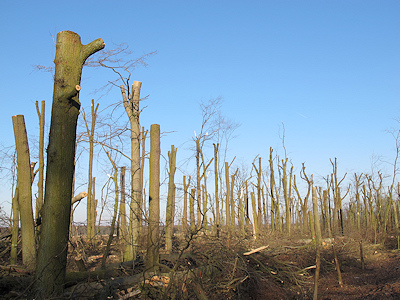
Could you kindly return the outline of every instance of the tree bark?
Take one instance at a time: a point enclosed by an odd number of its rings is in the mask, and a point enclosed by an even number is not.
[[[43,194],[44,188],[44,138],[45,116],[45,102],[44,99],[41,103],[41,111],[39,110],[38,101],[36,101],[36,107],[39,120],[40,135],[39,138],[39,164],[38,193],[38,197],[36,201],[36,218],[38,219],[41,215],[41,209],[43,204],[44,192]]]
[[[120,181],[121,196],[120,207],[119,217],[120,223],[120,233],[122,244],[124,247],[124,252],[123,261],[127,261],[131,258],[130,251],[131,248],[129,243],[128,242],[128,232],[127,221],[126,212],[125,191],[125,174],[126,168],[121,166]]]
[[[189,196],[189,205],[190,223],[190,230],[192,234],[194,234],[196,230],[195,217],[195,213],[194,202],[196,191],[193,187]]]
[[[18,205],[20,213],[21,223],[22,249],[23,263],[28,270],[34,270],[36,261],[36,251],[34,227],[32,203],[32,193],[31,186],[32,180],[28,141],[24,118],[23,115],[12,116],[17,153],[17,166],[18,164],[17,172],[18,200]]]
[[[226,229],[229,234],[230,231],[230,227],[231,220],[230,212],[231,214],[230,201],[230,194],[231,188],[230,190],[229,175],[229,163],[227,162],[225,162],[225,170],[226,188],[226,205],[225,209],[226,217]]]
[[[172,240],[174,228],[174,223],[175,201],[175,186],[174,179],[176,168],[176,157],[177,149],[172,144],[171,151],[168,152],[169,162],[169,177],[168,192],[166,212],[166,250],[168,253],[172,251]]]
[[[218,182],[219,178],[218,173],[218,153],[219,143],[215,144],[213,144],[214,148],[214,162],[215,190],[215,208],[216,212],[215,216],[216,216],[215,224],[216,228],[217,236],[219,236],[220,228],[220,216],[219,199]]]
[[[187,208],[188,204],[187,198],[188,200],[188,189],[190,185],[191,177],[189,176],[187,185],[186,183],[186,177],[184,174],[183,179],[183,190],[184,194],[183,207],[183,213],[182,228],[184,233],[186,233],[188,230],[188,224],[187,226],[188,218],[188,212]]]
[[[87,208],[87,237],[89,242],[93,243],[95,238],[96,232],[95,225],[96,217],[95,219],[96,209],[96,204],[95,197],[93,193],[94,188],[93,177],[92,169],[93,169],[94,143],[94,134],[97,116],[97,112],[99,105],[94,106],[94,101],[92,98],[91,109],[91,126],[90,130],[85,117],[85,122],[89,139],[89,157],[88,180],[88,185]]]
[[[139,119],[139,106],[141,82],[137,81],[133,81],[131,93],[127,96],[125,90],[125,86],[121,85],[121,92],[122,94],[124,107],[129,118],[131,130],[131,192],[130,215],[130,227],[129,227],[131,242],[131,259],[133,260],[136,258],[137,246],[139,239],[139,235],[142,217],[141,205],[142,199],[141,180],[140,161],[141,163],[140,152],[140,137],[141,135]]]
[[[196,186],[197,206],[197,229],[200,229],[202,221],[201,208],[202,199],[201,194],[201,185],[200,164],[200,156],[201,150],[200,141],[200,137],[196,139]]]
[[[111,227],[105,250],[101,261],[101,268],[105,270],[106,262],[107,258],[110,252],[110,249],[114,234],[115,228],[115,224],[117,219],[118,213],[119,196],[118,177],[118,169],[114,161],[108,151],[106,151],[106,153],[109,159],[113,166],[114,172],[113,180],[115,189],[115,197],[114,208],[114,212],[111,224]]]
[[[19,215],[18,198],[19,194],[18,190],[18,186],[17,184],[12,202],[12,228],[11,232],[12,236],[11,241],[10,260],[10,264],[13,265],[17,263],[17,259],[18,251],[17,251],[19,231]]]
[[[320,272],[321,260],[321,249],[322,237],[320,225],[318,208],[316,187],[312,187],[312,194],[313,208],[314,224],[315,230],[316,252],[316,268],[314,282],[314,290],[313,299],[316,300],[318,299],[318,285]]]
[[[149,202],[148,233],[147,244],[146,269],[157,271],[159,262],[159,235],[160,231],[159,227],[160,207],[159,199],[160,177],[160,125],[156,124],[152,124],[150,131],[150,163]]]
[[[44,204],[42,210],[42,229],[36,269],[35,293],[37,299],[49,298],[50,295],[61,295],[65,278],[69,232],[74,164],[77,119],[80,107],[79,97],[80,83],[83,64],[89,56],[104,48],[105,44],[102,39],[98,39],[87,45],[82,45],[78,34],[70,31],[63,31],[57,34],[53,100],[49,144],[47,151],[47,160],[45,194]]]

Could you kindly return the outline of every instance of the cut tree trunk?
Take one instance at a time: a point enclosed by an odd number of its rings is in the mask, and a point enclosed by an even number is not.
[[[36,219],[38,219],[41,215],[41,209],[43,204],[44,179],[44,138],[45,116],[45,100],[41,101],[41,112],[39,109],[38,101],[36,101],[36,107],[39,120],[40,133],[39,140],[39,169],[38,190],[38,197],[36,201]]]
[[[141,133],[140,129],[139,116],[140,112],[139,107],[141,84],[139,81],[134,81],[132,85],[131,93],[126,96],[125,87],[121,84],[121,92],[122,94],[124,107],[129,118],[131,130],[131,191],[130,214],[130,225],[129,230],[130,240],[129,259],[135,260],[137,252],[137,247],[139,240],[139,234],[142,221],[142,213],[141,209],[142,195],[141,170],[140,166],[141,162],[140,151]]]
[[[159,226],[160,210],[159,196],[160,182],[160,132],[160,125],[156,124],[152,124],[150,132],[150,164],[149,201],[148,234],[147,243],[146,266],[146,270],[158,270],[159,258],[159,236],[160,230]]]
[[[14,130],[17,154],[17,166],[18,164],[17,172],[18,200],[18,205],[20,214],[21,222],[22,249],[23,263],[28,270],[34,270],[36,261],[36,251],[34,227],[32,203],[32,193],[31,186],[32,180],[28,141],[24,118],[23,115],[12,116]]]
[[[88,57],[98,51],[104,48],[105,44],[102,39],[98,39],[86,45],[82,45],[79,34],[69,31],[62,31],[57,34],[55,65],[54,88],[49,143],[47,151],[47,168],[44,204],[42,210],[42,228],[36,268],[35,295],[36,299],[43,299],[62,294],[65,278],[69,232],[74,164],[77,119],[80,107],[79,96],[82,67]]]
[[[175,186],[174,179],[176,168],[176,157],[177,149],[172,144],[171,151],[168,152],[169,162],[169,177],[168,192],[166,212],[166,237],[165,235],[166,243],[166,250],[168,253],[172,251],[172,240],[174,228],[175,201]]]
[[[93,193],[94,188],[93,175],[93,168],[94,146],[94,134],[97,116],[97,112],[99,105],[94,106],[94,99],[92,99],[91,108],[91,128],[89,129],[86,118],[84,118],[86,126],[89,139],[89,157],[88,180],[88,185],[87,208],[87,237],[90,243],[94,243],[95,241],[96,230],[95,225],[96,217],[95,219],[96,210],[96,206],[95,196]]]

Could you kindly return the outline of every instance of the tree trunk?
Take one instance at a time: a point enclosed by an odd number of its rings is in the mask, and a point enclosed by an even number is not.
[[[316,187],[312,187],[312,195],[313,207],[314,225],[315,229],[316,249],[316,268],[314,282],[314,291],[313,300],[317,300],[318,296],[318,286],[320,270],[321,262],[321,248],[322,238],[319,217],[317,198],[317,194]]]
[[[196,185],[197,205],[197,229],[200,229],[202,221],[201,210],[201,202],[202,204],[201,198],[202,200],[201,193],[201,184],[200,165],[200,155],[201,151],[200,142],[200,138],[197,138],[196,141],[196,180],[197,184]]]
[[[231,216],[230,217],[231,211],[230,206],[230,192],[231,192],[229,180],[229,163],[227,162],[225,162],[225,169],[226,187],[226,229],[229,235],[230,232]]]
[[[150,131],[150,163],[149,202],[149,215],[148,220],[149,224],[148,229],[147,250],[146,261],[146,269],[158,270],[159,256],[159,235],[160,231],[159,227],[160,209],[159,197],[160,179],[160,125],[156,124],[152,124]]]
[[[258,172],[256,168],[257,176],[257,200],[258,204],[257,215],[257,222],[258,222],[257,226],[258,230],[261,230],[262,226],[262,219],[263,221],[262,214],[262,205],[261,186],[262,174],[262,170],[261,165],[262,167],[261,160],[262,160],[260,156],[259,158],[259,165]]]
[[[114,234],[115,228],[115,224],[117,219],[118,213],[119,196],[118,177],[118,169],[115,163],[112,159],[108,152],[106,150],[106,153],[109,159],[113,166],[114,172],[113,180],[115,189],[115,195],[114,210],[113,219],[112,217],[111,227],[108,239],[101,262],[101,268],[105,270],[106,262],[107,258],[110,252],[110,249]]]
[[[61,31],[57,36],[53,101],[49,142],[47,153],[47,169],[45,191],[45,199],[42,211],[42,229],[37,261],[35,289],[36,298],[41,299],[47,298],[51,295],[58,295],[62,293],[65,276],[69,232],[74,164],[76,132],[77,120],[80,108],[79,95],[81,74],[83,65],[89,56],[104,48],[105,44],[102,39],[98,39],[87,45],[82,45],[78,34],[70,31]]]
[[[215,190],[215,203],[216,217],[215,224],[216,228],[217,236],[219,236],[220,226],[220,216],[219,199],[218,180],[219,179],[218,172],[218,152],[219,144],[213,144],[214,148],[214,162]]]
[[[190,223],[190,230],[193,235],[196,229],[195,218],[194,198],[195,199],[196,190],[193,188],[192,190],[191,188],[191,192],[189,196],[189,205]]]
[[[18,185],[17,184],[12,202],[12,228],[11,232],[12,236],[11,241],[10,260],[10,264],[12,265],[17,264],[18,245],[19,227],[19,214],[18,199],[19,193],[18,189]]]
[[[231,175],[230,189],[231,189],[230,193],[230,197],[231,201],[230,200],[231,214],[231,226],[232,232],[236,232],[236,223],[235,208],[234,197],[234,193],[235,177],[238,171],[238,168],[235,173],[236,174]]]
[[[120,227],[120,233],[122,244],[125,246],[124,249],[123,261],[129,261],[131,257],[130,254],[130,248],[131,248],[128,242],[128,232],[127,221],[126,212],[125,191],[125,173],[126,169],[125,167],[121,167],[120,178],[120,188],[121,192],[120,209],[119,213]]]
[[[135,80],[132,85],[131,93],[126,96],[125,87],[121,84],[121,92],[122,94],[124,107],[129,118],[131,129],[131,191],[130,214],[130,226],[129,228],[131,240],[131,259],[133,260],[136,258],[137,246],[139,239],[139,235],[141,223],[141,214],[142,216],[141,207],[142,198],[141,183],[141,176],[140,165],[141,161],[140,154],[140,138],[141,134],[139,120],[139,106],[141,82]]]
[[[188,227],[187,223],[188,219],[188,213],[187,209],[188,203],[187,198],[188,200],[188,189],[190,185],[191,177],[189,176],[187,185],[186,183],[186,177],[184,174],[183,179],[183,190],[184,194],[183,213],[182,228],[184,233],[186,233],[188,231]]]
[[[36,261],[36,251],[32,204],[32,193],[31,186],[32,180],[28,141],[24,118],[23,114],[12,117],[14,129],[16,147],[17,151],[17,163],[18,167],[17,170],[18,204],[20,213],[21,223],[22,249],[23,263],[28,270],[34,270]]]
[[[256,239],[258,235],[258,224],[257,207],[254,192],[251,192],[252,207],[253,211],[253,235],[254,239]]]
[[[39,166],[38,171],[39,169],[38,188],[38,197],[36,201],[36,219],[37,219],[42,216],[41,215],[41,209],[43,204],[44,179],[44,139],[45,117],[45,102],[44,99],[41,103],[41,111],[39,110],[38,101],[36,101],[36,107],[39,120],[40,135],[39,136]]]
[[[92,98],[91,109],[91,126],[90,130],[85,117],[85,122],[89,139],[89,158],[88,181],[88,185],[87,208],[87,238],[90,243],[93,243],[95,238],[96,232],[95,225],[96,217],[95,219],[96,205],[95,196],[93,192],[94,188],[92,169],[93,169],[94,142],[94,134],[98,108],[99,104],[94,107],[94,101]]]
[[[244,191],[243,187],[241,187],[239,198],[238,218],[239,222],[239,233],[241,237],[244,237],[245,235],[245,211],[243,203],[243,199]]]
[[[282,160],[282,167],[281,165],[282,173],[282,184],[284,196],[285,206],[286,218],[285,216],[286,226],[286,231],[288,235],[290,235],[291,229],[291,221],[290,216],[291,218],[290,205],[290,200],[288,190],[287,170],[287,164],[288,158],[284,159],[286,160]],[[290,184],[289,187],[290,189]]]
[[[144,181],[144,170],[146,154],[145,149],[145,145],[146,137],[148,133],[148,130],[145,131],[143,126],[142,128],[141,137],[141,149],[142,153],[141,157],[141,161],[140,170],[141,168],[140,175],[140,197],[141,197],[140,201],[140,205],[139,224],[140,224],[139,229],[139,237],[142,237],[144,229],[142,228],[146,225],[143,224],[143,218],[145,215],[145,209],[143,204],[145,203],[145,197],[143,185]]]
[[[166,212],[166,238],[165,236],[166,242],[166,250],[168,253],[172,251],[172,240],[174,228],[174,223],[175,201],[175,186],[174,179],[176,168],[176,157],[177,149],[172,144],[171,151],[168,152],[169,162],[169,177],[168,192]]]

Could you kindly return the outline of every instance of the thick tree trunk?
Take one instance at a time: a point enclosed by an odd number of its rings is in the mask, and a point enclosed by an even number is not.
[[[45,199],[42,211],[42,229],[36,269],[35,293],[37,299],[49,298],[50,295],[58,295],[62,293],[65,276],[69,232],[74,164],[76,133],[77,120],[80,108],[79,95],[81,74],[83,65],[89,56],[104,48],[105,44],[102,39],[98,39],[87,45],[82,45],[78,34],[70,31],[61,31],[57,36],[53,101],[49,142],[47,153],[47,172],[45,190]]]
[[[22,247],[23,263],[28,270],[34,270],[36,261],[36,250],[34,228],[32,202],[32,193],[31,186],[32,180],[28,141],[24,118],[23,115],[12,116],[17,153],[17,161],[18,167],[17,171],[18,203],[20,213],[21,223]]]
[[[158,270],[159,258],[159,235],[160,231],[159,227],[160,209],[159,197],[160,181],[160,156],[161,152],[160,147],[160,125],[156,124],[152,124],[150,131],[150,163],[149,202],[148,233],[147,244],[146,269],[153,269],[154,271]]]

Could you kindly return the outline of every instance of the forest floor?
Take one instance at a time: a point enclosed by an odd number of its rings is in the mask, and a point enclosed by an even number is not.
[[[72,275],[67,284],[65,299],[236,299],[313,299],[315,260],[315,249],[310,239],[301,239],[299,235],[295,238],[285,238],[275,235],[269,235],[255,240],[223,236],[219,238],[213,237],[199,236],[189,242],[190,246],[184,251],[178,251],[188,244],[184,237],[178,235],[174,242],[175,250],[173,254],[162,253],[160,263],[169,267],[162,270],[160,274],[144,274],[143,254],[144,250],[140,252],[134,267],[132,263],[121,264],[122,247],[115,238],[107,262],[107,271],[100,272],[101,262],[106,243],[106,237],[92,245],[86,242],[84,236],[75,237],[71,239],[68,258],[68,273]],[[400,251],[395,250],[396,242],[394,238],[388,238],[384,246],[362,241],[364,265],[363,271],[360,250],[360,240],[356,238],[341,237],[334,239],[325,239],[321,255],[321,270],[318,288],[318,299],[400,299]],[[8,266],[7,248],[9,242],[3,239],[0,245],[0,299],[27,299],[29,295],[29,286],[32,276],[23,272],[22,268]],[[342,287],[338,283],[338,274],[335,268],[333,246],[337,254],[343,281]],[[77,260],[83,260],[87,272],[78,272]],[[252,253],[248,252],[261,247],[262,248]],[[76,277],[76,273],[84,276]],[[10,278],[17,279],[10,282]]]

